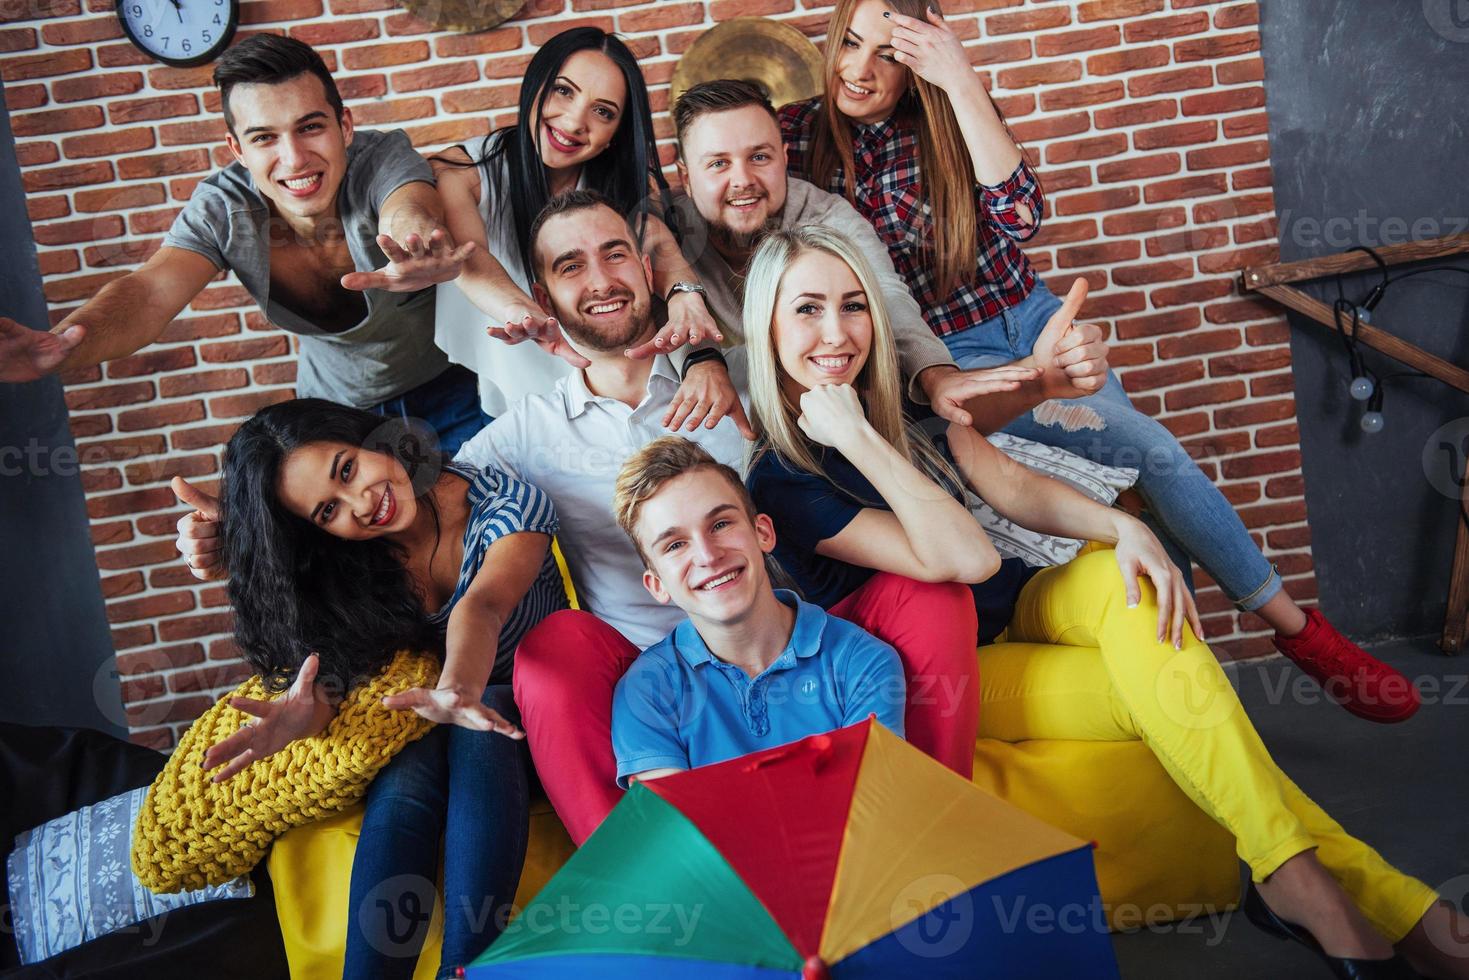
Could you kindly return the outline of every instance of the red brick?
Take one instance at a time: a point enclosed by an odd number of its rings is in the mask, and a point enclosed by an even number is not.
[[[1191,258],[1158,263],[1118,268],[1111,270],[1112,281],[1119,286],[1133,286],[1184,279],[1191,277],[1194,273],[1194,265]]]
[[[84,493],[88,495],[93,493],[120,489],[122,485],[120,472],[116,469],[91,469],[82,473],[80,477],[80,483]]]
[[[188,666],[202,662],[205,658],[202,644],[192,643],[131,652],[117,657],[116,664],[119,674],[126,676],[154,673]]]
[[[0,52],[11,52],[36,49],[38,45],[36,30],[29,28],[0,30]]]
[[[1234,288],[1232,280],[1222,279],[1195,282],[1182,286],[1167,287],[1154,290],[1150,297],[1152,304],[1158,308],[1201,303],[1230,294]],[[1239,344],[1239,331],[1219,331],[1224,336],[1233,338],[1230,348]]]
[[[120,210],[136,207],[160,204],[166,199],[161,185],[133,185],[133,186],[81,191],[75,192],[73,199],[78,211],[87,212],[96,212]]]
[[[233,631],[232,615],[226,613],[214,613],[210,614],[162,621],[158,626],[158,634],[160,639],[167,642],[192,639],[213,634],[226,633]]]
[[[1231,242],[1228,228],[1214,227],[1192,227],[1181,231],[1148,239],[1144,242],[1148,256],[1158,257],[1183,252],[1208,250],[1223,247]]]
[[[226,122],[221,118],[166,124],[158,127],[159,138],[161,143],[166,146],[205,143],[220,143],[225,139],[227,131]]]
[[[213,417],[222,419],[247,416],[252,415],[260,409],[290,399],[294,394],[284,388],[259,392],[252,392],[248,394],[227,396],[211,399],[209,403],[209,411]]]
[[[141,66],[154,64],[153,59],[130,43],[123,43],[99,45],[95,47],[97,63],[99,67]]]
[[[1035,45],[1036,55],[1040,57],[1053,57],[1115,46],[1121,42],[1121,29],[1116,25],[1108,25],[1102,27],[1045,35],[1036,38]]]
[[[1138,203],[1138,192],[1133,186],[1081,193],[1058,198],[1054,204],[1056,216],[1066,216],[1080,214],[1088,214],[1131,207]]]
[[[107,603],[106,613],[109,623],[124,623],[190,611],[196,607],[193,592],[183,591],[151,595],[140,598]]]
[[[391,101],[367,103],[354,107],[353,114],[355,122],[359,125],[378,125],[431,117],[435,114],[436,108],[432,97],[416,97]]]
[[[1266,265],[1279,261],[1279,249],[1277,245],[1268,245],[1228,252],[1200,256],[1198,262],[1200,271],[1205,273],[1234,272],[1250,266]]]
[[[11,119],[12,132],[17,137],[38,136],[94,128],[104,124],[102,110],[95,106],[80,106],[64,109],[51,109],[47,111],[16,116]]]
[[[1200,197],[1221,194],[1227,190],[1227,180],[1223,174],[1210,174],[1182,178],[1150,184],[1144,188],[1144,200],[1150,204],[1192,197]]]
[[[182,208],[167,208],[161,210],[133,213],[128,217],[130,233],[137,235],[157,234],[165,232],[170,228]]]
[[[1118,81],[1099,82],[1057,89],[1047,89],[1041,92],[1039,99],[1041,107],[1047,111],[1059,111],[1083,107],[1120,100],[1126,96],[1126,91],[1122,82]]]
[[[1135,365],[1151,363],[1155,360],[1155,353],[1151,344],[1136,344],[1114,345],[1109,347],[1108,358],[1108,363],[1114,370],[1118,370]]]
[[[1083,67],[1079,61],[1065,61],[1040,64],[1002,70],[997,74],[997,83],[1001,89],[1019,89],[1077,81],[1082,77]]]
[[[1232,323],[1266,319],[1278,315],[1278,309],[1267,301],[1246,299],[1227,303],[1213,304],[1205,309],[1205,318],[1214,323]]]
[[[1118,241],[1061,249],[1057,250],[1057,264],[1062,268],[1069,268],[1102,265],[1135,259],[1139,256],[1140,248],[1136,242]]]
[[[33,222],[46,220],[69,215],[70,209],[64,196],[43,197],[29,196],[26,201],[28,216]]]
[[[794,0],[712,0],[710,7],[711,17],[716,23],[743,16],[759,16],[766,17],[777,14],[786,13],[795,9]]]
[[[1235,191],[1239,191],[1262,188],[1269,188],[1273,186],[1273,171],[1270,166],[1248,169],[1234,172],[1231,179],[1231,186]]]
[[[185,375],[169,376],[159,380],[159,389],[162,397],[177,397],[203,392],[225,390],[244,386],[250,381],[247,372],[241,368],[196,372]]]
[[[373,39],[379,36],[379,26],[375,20],[364,18],[295,26],[288,30],[289,36],[314,46],[355,42]]]
[[[1103,220],[1102,229],[1109,236],[1120,236],[1180,227],[1186,224],[1188,219],[1187,212],[1182,208],[1166,208],[1148,211],[1134,211],[1108,216]]]
[[[82,136],[70,137],[62,141],[62,148],[68,157],[75,158],[110,156],[152,148],[155,144],[152,129],[141,127],[132,129],[113,131]]]
[[[1142,130],[1134,133],[1134,146],[1140,150],[1150,150],[1188,145],[1215,141],[1218,136],[1218,123],[1214,120],[1199,120],[1185,123]]]
[[[12,57],[0,59],[0,79],[7,83],[38,78],[46,78],[88,70],[93,64],[91,52],[82,48],[65,51]]]
[[[1079,5],[1077,9],[1078,19],[1084,22],[1108,19],[1122,19],[1133,18],[1160,11],[1164,6],[1164,0],[1090,0]]]
[[[110,384],[96,387],[67,389],[65,393],[65,399],[68,409],[72,411],[83,411],[115,407],[123,405],[134,404],[152,399],[155,393],[152,382],[134,382],[126,384]]]
[[[80,415],[72,414],[69,419],[69,425],[74,438],[79,439],[107,433],[112,431],[112,423],[109,416],[100,414],[96,415]]]
[[[1046,150],[1046,163],[1051,164],[1067,163],[1116,156],[1128,151],[1127,137],[1118,133],[1103,136],[1080,140],[1059,142],[1048,146]]]
[[[35,226],[33,233],[36,242],[43,245],[53,246],[100,240],[119,236],[124,233],[125,227],[121,218],[113,214],[65,222],[54,222]]]
[[[76,21],[48,24],[42,27],[42,36],[48,45],[55,45],[59,46],[94,43],[100,41],[117,39],[123,37],[123,31],[116,16],[102,16]]]
[[[697,25],[704,21],[705,5],[701,2],[672,2],[664,0],[652,6],[619,13],[617,30],[623,33],[639,33],[665,30],[671,28]],[[534,39],[535,28],[532,28],[532,44],[537,43]]]
[[[164,331],[157,341],[165,344],[216,338],[238,334],[240,330],[238,316],[232,313],[206,317],[197,317],[173,321]]]
[[[349,47],[343,51],[343,64],[347,69],[358,70],[388,67],[419,62],[427,60],[430,54],[428,41],[419,40],[406,42]]]
[[[161,239],[152,239],[138,240],[130,239],[122,241],[110,242],[100,246],[88,247],[84,249],[84,258],[88,267],[97,268],[137,265],[143,263],[155,253],[161,245]]]
[[[1271,323],[1248,326],[1245,331],[1246,341],[1250,346],[1265,346],[1275,344],[1287,344],[1290,339],[1290,329],[1288,323],[1283,319],[1278,319]],[[1206,309],[1206,317],[1209,315]]]
[[[175,499],[171,491],[166,488],[161,488],[101,496],[90,497],[87,501],[87,511],[91,519],[129,515],[166,508],[174,505]],[[104,553],[99,552],[97,558],[99,567],[113,568],[130,566],[104,564]],[[166,542],[167,548],[172,548],[172,542]],[[154,547],[146,545],[139,548]],[[129,551],[137,549],[123,549]]]
[[[434,42],[435,54],[442,58],[454,58],[513,51],[522,46],[523,38],[521,30],[515,27],[503,27],[498,29],[481,33],[454,35],[436,38]]]
[[[220,446],[227,442],[238,427],[238,422],[222,425],[175,430],[170,433],[170,443],[175,450],[190,451]]]
[[[1212,70],[1205,65],[1183,69],[1176,69],[1130,78],[1127,83],[1128,93],[1133,98],[1144,98],[1161,94],[1213,87],[1214,77]]]
[[[1014,123],[1011,128],[1016,139],[1022,142],[1051,139],[1062,136],[1074,135],[1088,131],[1092,126],[1087,114],[1083,112],[1059,116],[1050,116],[1036,120]]]
[[[208,658],[212,660],[237,659],[243,657],[243,653],[233,639],[228,636],[210,641],[208,649]]]
[[[194,94],[173,94],[140,99],[114,102],[108,104],[108,116],[113,125],[125,125],[130,123],[198,114],[200,104]]]
[[[118,162],[119,177],[123,179],[145,179],[210,170],[209,154],[200,148],[124,159]]]
[[[80,267],[80,261],[77,253],[73,250],[66,251],[51,251],[38,254],[37,258],[39,270],[43,276],[60,275],[76,272]]]
[[[60,157],[59,148],[55,142],[47,141],[38,141],[34,142],[15,144],[15,150],[16,161],[20,167],[27,167],[48,164],[57,162]]]
[[[1185,97],[1180,103],[1184,114],[1188,116],[1227,113],[1262,107],[1266,105],[1264,88],[1258,86],[1244,89],[1232,89]]]
[[[198,455],[189,457],[171,456],[128,465],[124,470],[128,482],[133,485],[140,485],[170,480],[175,475],[191,478],[213,474],[218,471],[218,463],[214,455]]]
[[[1095,75],[1111,75],[1163,66],[1170,62],[1170,53],[1168,47],[1161,46],[1131,48],[1093,56],[1087,59],[1086,65],[1089,73]]]
[[[1071,23],[1071,12],[1063,6],[1055,5],[1048,8],[1011,13],[994,14],[984,20],[985,35],[992,36],[1014,33],[1033,33],[1037,31],[1065,26]]]
[[[77,447],[79,458],[83,465],[94,465],[162,453],[166,447],[162,435],[152,435],[134,436],[87,442],[78,442]]]
[[[1177,173],[1181,170],[1181,159],[1178,154],[1166,153],[1148,157],[1137,157],[1120,161],[1102,164],[1097,167],[1097,177],[1103,183],[1127,182]]]
[[[1238,428],[1268,422],[1277,422],[1294,418],[1296,413],[1296,404],[1294,398],[1286,398],[1234,407],[1217,409],[1214,413],[1215,424],[1222,429]]]
[[[243,360],[258,360],[264,357],[279,357],[291,350],[285,336],[262,336],[246,341],[229,341],[222,344],[205,344],[200,346],[200,356],[206,363],[217,364]]]
[[[1221,462],[1221,471],[1226,479],[1240,479],[1298,470],[1301,468],[1301,455],[1297,449],[1271,453],[1266,453],[1228,459]]]
[[[136,72],[113,72],[103,74],[57,80],[51,84],[52,96],[59,102],[96,101],[137,92],[143,87],[143,76]]]
[[[4,91],[4,102],[9,111],[14,112],[38,107],[46,104],[48,100],[46,86],[42,84],[27,84],[23,85],[5,86]]]
[[[1238,143],[1192,151],[1187,154],[1188,169],[1199,170],[1229,167],[1261,162],[1270,159],[1270,144],[1264,140]]]
[[[1155,336],[1167,333],[1176,333],[1194,328],[1200,323],[1200,315],[1197,308],[1184,308],[1165,312],[1155,313],[1119,320],[1116,324],[1116,337],[1126,340]]]
[[[153,626],[145,625],[117,628],[111,629],[112,644],[115,650],[122,650],[144,645],[155,641]]]
[[[133,535],[131,522],[126,521],[103,523],[93,522],[90,527],[90,533],[91,541],[94,547],[104,545],[117,544],[132,540]]]
[[[1230,62],[1217,66],[1217,75],[1219,84],[1224,85],[1238,84],[1246,82],[1259,82],[1264,80],[1264,67],[1262,58],[1258,57],[1246,60]]]
[[[1193,61],[1220,60],[1260,51],[1260,36],[1255,30],[1227,35],[1220,35],[1177,42],[1174,46],[1174,59],[1180,63]]]
[[[197,311],[213,310],[239,306],[252,305],[253,301],[248,292],[241,286],[215,286],[205,289],[191,302],[190,307]]]
[[[575,27],[586,26],[594,26],[608,32],[614,31],[613,19],[607,16],[561,19],[550,22],[530,25],[527,29],[528,43],[533,47],[538,47],[557,34]]]
[[[1193,209],[1193,221],[1202,224],[1208,224],[1240,217],[1273,212],[1275,206],[1274,193],[1249,195],[1236,195],[1217,201],[1206,202],[1195,205]]]
[[[166,403],[120,413],[117,418],[119,431],[136,431],[158,429],[204,419],[205,415],[203,401],[193,401]]]
[[[458,84],[464,84],[476,81],[478,77],[478,70],[472,62],[463,61],[455,63],[438,65],[394,73],[391,78],[393,89],[399,92],[409,92],[440,88]]]
[[[1161,100],[1149,102],[1137,102],[1113,108],[1097,110],[1094,117],[1097,129],[1108,129],[1133,126],[1172,119],[1177,116],[1177,102],[1170,100]]]
[[[1168,392],[1163,398],[1168,411],[1176,411],[1206,405],[1222,404],[1243,399],[1246,393],[1244,383],[1236,380],[1193,386]]]
[[[1043,224],[1041,231],[1027,243],[1027,248],[1043,248],[1061,244],[1071,244],[1091,241],[1097,238],[1097,223],[1093,220],[1081,220],[1083,221],[1061,222],[1053,221]]]
[[[216,663],[200,668],[175,672],[168,676],[169,690],[174,693],[189,693],[235,686],[253,674],[252,670],[246,663],[236,661]]]
[[[1090,296],[1083,307],[1081,316],[1085,319],[1106,318],[1140,312],[1146,308],[1146,299],[1141,293],[1133,292],[1114,293],[1098,296]],[[1104,278],[1105,273],[1096,273]],[[1065,295],[1063,290],[1057,295]]]
[[[252,369],[254,380],[257,384],[284,384],[291,385],[295,383],[297,372],[297,366],[294,360],[280,363],[257,365]]]
[[[1294,446],[1300,444],[1299,429],[1295,423],[1284,425],[1263,427],[1255,431],[1255,446],[1262,448],[1271,448],[1281,446]]]
[[[240,21],[241,25],[269,23],[281,21],[302,20],[320,17],[323,12],[322,0],[245,0],[240,5]]]
[[[1242,115],[1224,119],[1222,126],[1225,137],[1232,139],[1256,135],[1267,135],[1269,127],[1269,117],[1265,112]]]
[[[453,113],[482,112],[492,109],[516,106],[519,95],[519,85],[503,85],[492,87],[456,90],[443,93],[441,99],[444,110]]]
[[[1207,13],[1195,12],[1151,19],[1132,21],[1125,26],[1125,35],[1128,43],[1140,43],[1165,39],[1203,32],[1209,29],[1210,23]]]
[[[1204,363],[1198,360],[1162,364],[1151,368],[1136,368],[1125,373],[1121,379],[1125,389],[1129,392],[1150,390],[1173,386],[1201,379],[1205,376]]]
[[[397,3],[393,0],[331,0],[331,13],[339,16],[382,11],[396,9]]]

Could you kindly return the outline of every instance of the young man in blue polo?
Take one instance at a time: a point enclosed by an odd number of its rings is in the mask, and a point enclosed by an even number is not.
[[[906,692],[902,665],[895,650],[858,627],[771,585],[765,561],[776,541],[772,521],[757,512],[739,476],[692,442],[673,436],[657,439],[627,461],[620,473],[613,502],[614,513],[646,564],[642,583],[658,602],[675,604],[690,618],[638,657],[617,686],[613,707],[612,735],[619,785],[626,789],[632,779],[649,779],[732,758],[858,722],[870,716],[902,736]]]

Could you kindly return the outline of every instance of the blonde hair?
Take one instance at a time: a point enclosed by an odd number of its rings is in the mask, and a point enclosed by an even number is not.
[[[947,295],[963,284],[973,284],[977,269],[980,218],[975,203],[976,176],[972,159],[948,94],[904,66],[913,86],[893,111],[918,129],[921,190],[931,209],[931,226],[923,237],[923,250],[931,256],[941,294]],[[855,205],[852,121],[838,110],[834,94],[839,81],[838,65],[855,7],[864,0],[836,0],[825,47],[827,89],[821,109],[825,124],[813,127],[810,154],[810,174],[815,185],[826,189],[840,167],[844,177],[846,198]],[[901,14],[926,22],[925,7],[941,12],[937,0],[884,0],[887,6]],[[1004,124],[1004,118],[996,104],[995,111]]]
[[[650,563],[636,535],[636,525],[643,506],[670,481],[687,473],[705,469],[714,471],[730,484],[747,516],[753,521],[756,515],[755,506],[738,473],[732,468],[718,461],[702,447],[683,437],[670,435],[661,437],[649,443],[625,462],[617,476],[612,501],[613,514],[618,525],[628,535],[646,566]]]
[[[751,465],[766,452],[774,452],[797,469],[819,476],[827,476],[817,459],[817,449],[799,428],[800,407],[789,398],[782,383],[786,376],[772,337],[777,301],[788,269],[803,254],[814,251],[830,255],[848,264],[866,295],[873,333],[869,356],[853,382],[869,423],[880,436],[952,494],[963,482],[925,435],[910,424],[903,410],[904,380],[901,373],[893,331],[877,276],[859,248],[842,234],[820,224],[769,233],[754,252],[745,286],[743,327],[747,349],[751,419],[759,437],[751,452]]]

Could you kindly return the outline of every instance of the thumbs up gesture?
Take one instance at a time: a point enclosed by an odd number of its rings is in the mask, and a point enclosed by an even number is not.
[[[172,481],[172,489],[180,502],[196,509],[178,521],[176,546],[195,578],[204,581],[219,581],[228,577],[224,563],[223,542],[220,532],[218,498],[193,486],[181,477],[175,476]]]
[[[1034,365],[1042,370],[1042,381],[1049,398],[1077,398],[1096,393],[1106,384],[1108,374],[1107,347],[1099,327],[1074,321],[1089,292],[1085,278],[1078,278],[1072,286],[1060,309],[1049,319],[1035,343],[1031,355]]]

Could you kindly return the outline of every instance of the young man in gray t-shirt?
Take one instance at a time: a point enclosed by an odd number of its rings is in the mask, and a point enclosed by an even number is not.
[[[426,419],[450,451],[489,420],[480,412],[474,376],[451,365],[434,343],[434,284],[455,279],[473,244],[452,248],[431,170],[402,132],[357,131],[320,56],[300,41],[263,33],[243,41],[220,57],[215,73],[235,163],[199,183],[156,254],[140,269],[109,284],[47,334],[0,317],[0,381],[25,382],[54,371],[89,366],[133,353],[157,340],[171,320],[222,270],[233,271],[271,322],[301,337],[298,393]]]

